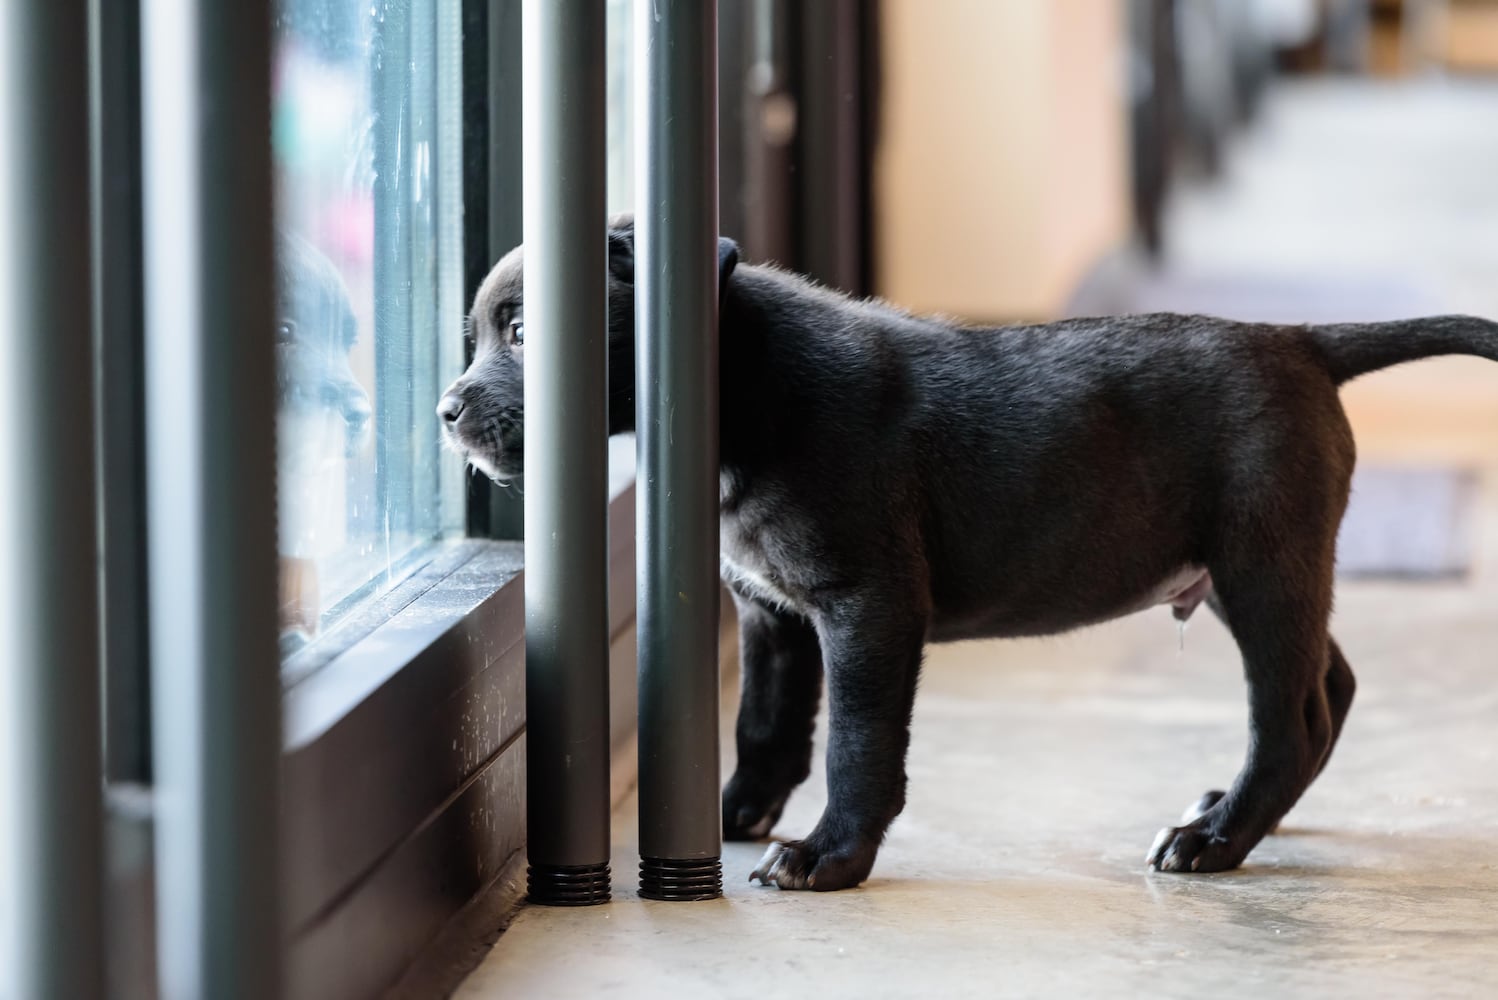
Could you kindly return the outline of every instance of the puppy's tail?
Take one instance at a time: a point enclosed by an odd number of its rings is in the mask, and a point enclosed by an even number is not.
[[[1328,371],[1336,383],[1341,384],[1360,375],[1405,362],[1438,355],[1467,354],[1498,361],[1498,322],[1466,315],[1442,316],[1381,323],[1320,325],[1307,328],[1311,341],[1322,355]]]

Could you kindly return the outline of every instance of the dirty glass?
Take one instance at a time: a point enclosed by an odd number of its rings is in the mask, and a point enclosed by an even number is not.
[[[272,135],[276,180],[277,311],[274,331],[279,363],[277,484],[283,652],[299,649],[359,605],[420,568],[438,538],[462,526],[460,473],[452,460],[441,461],[434,408],[442,386],[461,370],[460,44],[458,0],[280,0],[275,5]]]
[[[613,215],[631,211],[634,204],[634,169],[635,161],[633,139],[634,81],[633,62],[633,0],[608,0],[606,10],[606,65],[607,145],[606,168],[608,214]]]

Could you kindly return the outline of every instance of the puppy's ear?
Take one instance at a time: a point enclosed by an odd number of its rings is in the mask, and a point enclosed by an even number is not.
[[[731,239],[720,236],[718,240],[718,290],[720,309],[723,303],[728,286],[729,279],[738,262],[740,249],[737,243]]]
[[[634,278],[634,230],[632,217],[617,220],[611,225],[608,235],[609,270],[619,280],[632,282]],[[718,281],[720,300],[739,258],[739,245],[731,239],[722,236],[718,240]]]
[[[618,216],[610,221],[608,233],[608,249],[609,271],[616,278],[625,282],[634,282],[634,224],[632,216]]]

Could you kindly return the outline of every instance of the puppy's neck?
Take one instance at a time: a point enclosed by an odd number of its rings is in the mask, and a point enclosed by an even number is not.
[[[815,341],[819,300],[836,295],[813,286],[793,274],[769,267],[739,264],[721,303],[719,323],[719,378],[720,468],[723,483],[742,483],[747,470],[757,467],[787,434],[794,434],[798,410],[797,387],[805,373],[801,349]],[[610,434],[636,431],[634,347],[628,353],[610,351]]]
[[[786,369],[785,346],[803,338],[802,317],[791,285],[800,281],[793,276],[768,267],[739,265],[722,302],[720,321],[720,448],[722,481],[742,484],[749,469],[759,465],[783,433],[787,420],[791,418],[789,393],[795,380]]]

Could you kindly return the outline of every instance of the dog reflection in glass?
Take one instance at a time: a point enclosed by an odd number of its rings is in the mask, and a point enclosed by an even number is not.
[[[346,531],[344,500],[347,462],[367,444],[371,411],[370,396],[351,371],[350,352],[357,339],[358,325],[344,281],[333,262],[304,239],[282,230],[277,237],[277,301],[275,334],[278,364],[278,509],[282,635],[309,638],[317,633],[321,604],[316,560],[342,545]]]

